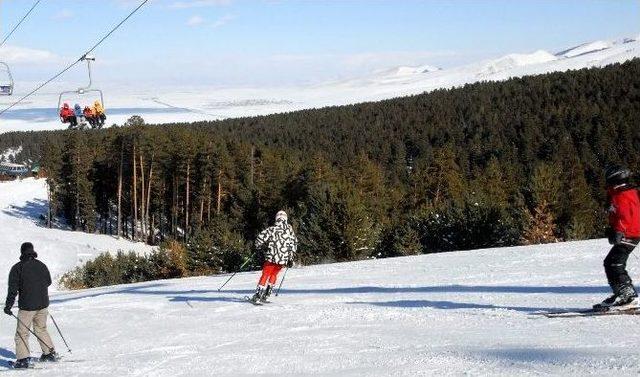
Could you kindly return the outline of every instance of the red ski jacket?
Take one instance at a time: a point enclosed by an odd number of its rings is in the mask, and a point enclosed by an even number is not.
[[[69,108],[67,107],[63,107],[60,112],[60,116],[64,119],[65,119],[74,115],[73,111]]]
[[[640,238],[640,198],[636,189],[627,187],[621,188],[612,188],[608,190],[608,194],[610,203],[609,212],[609,222],[614,231],[623,233],[626,238]]]

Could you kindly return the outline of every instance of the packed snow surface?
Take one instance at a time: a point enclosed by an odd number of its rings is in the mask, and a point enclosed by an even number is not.
[[[640,40],[627,38],[615,41],[596,41],[580,45],[555,54],[543,50],[517,53],[456,67],[438,69],[427,64],[415,67],[401,66],[346,80],[325,83],[320,85],[264,87],[241,87],[183,86],[179,87],[141,86],[130,83],[123,85],[94,81],[94,86],[103,90],[108,118],[107,125],[121,124],[132,115],[140,115],[149,123],[189,122],[261,115],[337,105],[341,105],[380,100],[432,91],[436,89],[457,87],[480,81],[497,81],[517,77],[592,67],[600,67],[640,57]],[[83,83],[59,81],[51,84],[26,101],[0,117],[0,133],[17,130],[42,130],[67,128],[58,119],[58,94],[63,91],[73,90]],[[3,97],[0,101],[0,109],[8,106],[12,100],[27,92],[39,83],[20,82],[19,78],[12,98]],[[92,103],[97,98],[86,95],[64,97],[63,101],[85,105]],[[93,69],[100,71],[98,63]]]
[[[609,247],[605,240],[588,241],[537,246],[480,250],[297,268],[288,271],[281,294],[270,304],[258,308],[242,300],[253,293],[258,272],[239,273],[222,292],[216,291],[229,275],[150,282],[78,291],[53,291],[50,309],[74,352],[69,354],[51,325],[56,349],[64,355],[66,362],[44,365],[41,371],[6,371],[15,376],[299,376],[534,376],[637,375],[640,371],[640,327],[636,316],[547,319],[534,313],[550,310],[588,307],[608,295],[601,261]],[[43,260],[57,272],[75,264],[78,254],[123,245],[108,237],[44,229],[35,225],[31,213],[41,212],[43,181],[27,181],[0,184],[0,235],[3,279],[14,260],[20,241],[33,240]],[[14,319],[2,315],[0,338],[0,370],[14,357],[13,335]],[[638,275],[638,259],[631,257],[631,275]],[[33,357],[41,353],[32,337]]]

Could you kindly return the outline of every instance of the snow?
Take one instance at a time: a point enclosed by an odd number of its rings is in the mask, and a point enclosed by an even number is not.
[[[89,234],[65,230],[49,229],[41,225],[40,215],[46,215],[48,207],[46,180],[29,178],[21,181],[0,182],[0,252],[3,256],[0,260],[0,271],[7,271],[0,274],[0,286],[5,286],[9,269],[17,262],[20,255],[20,245],[24,242],[32,242],[41,259],[48,265],[53,276],[57,278],[77,265],[98,255],[103,252],[129,251],[144,252],[150,251],[152,248],[142,243],[134,243],[124,240],[119,240],[110,236]]]
[[[429,65],[423,65],[421,66],[415,66],[417,67],[409,66],[402,66],[382,72],[387,75],[405,76],[408,75],[422,74],[437,71],[440,69]]]
[[[325,83],[320,85],[267,87],[256,87],[168,86],[141,86],[130,83],[123,85],[95,81],[94,86],[103,89],[108,118],[107,124],[123,124],[132,114],[140,115],[149,123],[189,122],[262,115],[306,109],[373,101],[423,93],[443,88],[457,87],[480,81],[499,81],[511,78],[592,67],[600,67],[640,57],[640,38],[611,41],[596,41],[570,48],[555,55],[543,50],[512,54],[457,67],[438,69],[427,64],[415,67],[402,66],[351,79]],[[56,108],[60,92],[74,89],[85,82],[55,82],[25,102],[0,117],[0,133],[17,130],[45,130],[66,128],[58,120]],[[11,98],[3,97],[0,101],[0,108],[7,106],[12,99],[17,98],[39,83],[16,82],[16,95]],[[75,100],[83,105],[96,100],[90,94]]]
[[[14,157],[22,152],[22,146],[19,146],[15,148],[9,148],[3,152],[1,150],[0,157],[0,161],[8,161],[13,157]]]
[[[282,292],[270,305],[255,308],[242,299],[253,292],[259,274],[255,272],[240,273],[220,292],[216,291],[229,275],[168,280],[76,291],[52,289],[50,310],[74,352],[67,355],[63,342],[50,326],[57,350],[74,362],[44,365],[44,370],[7,373],[28,376],[278,376],[441,376],[636,375],[640,370],[640,329],[634,316],[547,319],[534,313],[567,308],[585,308],[609,295],[601,262],[609,247],[605,239],[580,242],[481,250],[295,268],[288,271]],[[44,181],[28,179],[0,184],[0,249],[4,254],[0,269],[3,288],[21,242],[33,241],[43,261],[57,274],[74,266],[82,254],[95,255],[96,251],[145,247],[103,236],[37,227],[33,218],[46,207]],[[0,336],[0,369],[13,357],[13,319],[3,315]],[[638,258],[631,257],[629,264],[632,276],[638,276]],[[31,339],[33,356],[40,356],[35,341]]]
[[[511,54],[496,60],[490,61],[484,66],[478,74],[480,77],[493,75],[505,71],[511,70],[517,67],[521,67],[538,64],[542,64],[555,61],[557,57],[543,50],[540,50],[530,54]]]
[[[560,53],[560,55],[564,57],[569,58],[599,51],[607,49],[612,46],[612,42],[602,41],[596,41],[589,43],[583,44]]]

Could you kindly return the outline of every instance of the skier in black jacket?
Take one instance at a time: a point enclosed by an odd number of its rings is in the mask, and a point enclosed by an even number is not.
[[[37,259],[37,255],[32,244],[28,242],[22,243],[20,261],[11,268],[9,276],[7,296],[4,311],[8,315],[14,316],[12,310],[17,295],[19,299],[18,323],[15,337],[16,347],[16,359],[15,368],[28,368],[30,352],[29,347],[29,328],[33,327],[33,331],[37,335],[42,351],[41,361],[57,361],[59,357],[55,351],[53,344],[47,330],[47,323],[49,301],[48,288],[52,282],[49,270],[46,265]]]

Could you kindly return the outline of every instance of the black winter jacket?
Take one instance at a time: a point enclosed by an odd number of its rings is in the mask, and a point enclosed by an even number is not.
[[[33,253],[22,255],[19,262],[11,268],[9,276],[8,291],[5,306],[10,308],[14,305],[16,296],[19,295],[19,310],[36,311],[49,307],[49,301],[48,288],[52,282],[49,270],[44,263],[36,259],[37,255],[34,251]]]

